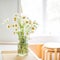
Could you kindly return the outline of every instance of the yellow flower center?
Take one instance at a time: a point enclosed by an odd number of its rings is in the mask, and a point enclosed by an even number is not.
[[[28,23],[28,21],[25,22]]]
[[[32,30],[34,30],[34,27],[32,27]]]
[[[10,28],[9,24],[8,27],[9,28]]]
[[[15,27],[17,27],[17,24],[15,24]]]
[[[14,17],[14,21],[16,21],[16,17]]]
[[[25,16],[21,17],[24,19],[25,19]]]

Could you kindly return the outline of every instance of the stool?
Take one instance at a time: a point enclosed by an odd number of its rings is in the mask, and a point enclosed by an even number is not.
[[[44,44],[44,45],[42,49],[43,50],[42,53],[42,60],[52,60],[52,55],[54,52],[54,60],[57,60],[57,57],[58,57],[58,60],[59,60],[60,60],[60,44],[58,43],[48,43]],[[58,55],[58,54],[56,53],[59,53],[59,58]],[[48,58],[48,56],[49,56],[49,57]]]

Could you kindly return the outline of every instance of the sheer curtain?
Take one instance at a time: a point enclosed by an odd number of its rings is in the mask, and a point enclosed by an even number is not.
[[[46,13],[46,34],[50,36],[60,36],[60,0],[47,0],[47,4]]]
[[[43,3],[42,5],[43,1],[41,0],[21,0],[21,4],[23,12],[23,15],[27,16],[32,20],[36,20],[37,21],[39,25],[37,31],[36,29],[35,33],[31,34],[31,36],[42,36],[43,34]]]
[[[35,36],[36,35],[43,36],[41,35],[48,36],[59,36],[60,34],[60,0],[21,0],[22,4],[22,6],[23,14],[24,14],[29,17],[30,17],[31,20],[36,20],[39,24],[39,26],[37,30],[33,35]]]

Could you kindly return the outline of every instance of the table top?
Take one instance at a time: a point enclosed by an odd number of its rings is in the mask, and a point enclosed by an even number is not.
[[[12,51],[4,51],[2,54],[2,59],[5,60],[37,60],[35,56],[34,56],[29,50],[28,55],[24,56],[25,57],[21,56],[18,56],[17,52],[15,51],[16,52]]]
[[[8,59],[13,60],[41,60],[34,54],[35,53],[30,50],[32,49],[29,49],[28,55],[22,58],[22,57],[17,56],[17,51],[16,53],[17,49],[17,45],[0,45],[0,60],[10,60]],[[10,52],[12,52],[12,53],[8,53],[7,55],[8,50]],[[15,52],[13,54],[13,52],[14,50]],[[4,53],[1,52],[4,51]]]

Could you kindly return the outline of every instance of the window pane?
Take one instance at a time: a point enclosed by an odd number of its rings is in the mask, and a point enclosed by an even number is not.
[[[36,30],[34,34],[30,35],[32,36],[36,36],[37,35],[38,36],[39,34],[39,36],[43,34],[43,23],[42,14],[43,10],[41,9],[43,9],[42,4],[42,0],[21,0],[22,2],[22,6],[23,14],[27,16],[32,20],[36,20],[39,24],[39,26],[37,30]]]
[[[46,13],[47,11],[46,22],[46,34],[54,36],[59,36],[60,34],[60,0],[47,0],[47,9]]]

